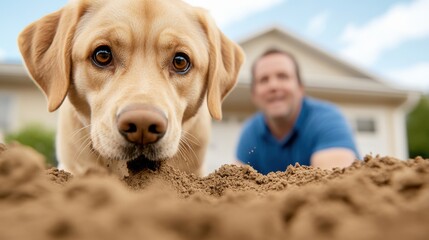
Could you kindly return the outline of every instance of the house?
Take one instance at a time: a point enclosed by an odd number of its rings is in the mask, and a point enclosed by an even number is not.
[[[358,148],[361,155],[372,154],[388,155],[403,159],[408,157],[405,116],[413,107],[420,97],[419,93],[397,89],[390,86],[381,78],[350,64],[279,27],[270,27],[238,41],[246,53],[246,61],[239,75],[239,81],[236,87],[223,103],[223,121],[213,121],[212,139],[209,145],[205,165],[205,173],[211,172],[223,164],[235,162],[235,149],[241,128],[242,123],[256,111],[251,101],[250,94],[250,67],[253,60],[268,48],[275,47],[286,50],[294,54],[299,62],[306,93],[310,96],[326,100],[337,104],[345,115],[354,131]],[[16,64],[0,64],[0,134],[17,130],[31,123],[41,123],[46,127],[55,128],[57,113],[48,113],[45,97],[28,77],[23,66]]]
[[[212,142],[209,146],[205,168],[207,172],[211,172],[223,164],[235,162],[235,150],[243,121],[252,115],[256,110],[252,104],[250,94],[251,65],[257,57],[269,48],[273,47],[285,50],[295,55],[300,66],[301,74],[305,87],[306,93],[311,96],[335,103],[342,111],[348,120],[350,125],[354,131],[356,143],[361,156],[368,154],[376,154],[393,156],[402,159],[408,158],[406,127],[406,115],[415,105],[420,97],[420,93],[396,89],[388,85],[385,80],[356,67],[292,34],[281,27],[274,26],[255,33],[243,39],[238,41],[246,54],[246,61],[240,72],[239,81],[236,87],[223,103],[223,109],[224,119],[220,122],[213,122]]]

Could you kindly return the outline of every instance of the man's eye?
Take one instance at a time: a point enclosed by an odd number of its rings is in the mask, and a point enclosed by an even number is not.
[[[264,78],[261,78],[258,82],[263,84],[268,82],[268,78],[266,77],[262,77]]]
[[[281,73],[279,75],[278,73],[278,78],[281,79],[288,79],[289,77],[287,74]]]

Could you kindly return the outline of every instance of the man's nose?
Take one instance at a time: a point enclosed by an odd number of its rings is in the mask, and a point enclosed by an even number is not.
[[[278,89],[280,81],[278,80],[280,79],[274,78],[270,78],[268,81],[268,86],[270,90],[274,90]]]

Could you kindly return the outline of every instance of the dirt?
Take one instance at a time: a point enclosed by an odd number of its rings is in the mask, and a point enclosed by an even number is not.
[[[248,166],[225,165],[204,178],[180,172],[164,164],[155,170],[148,168],[136,172],[124,179],[101,173],[90,173],[84,176],[73,176],[69,173],[54,168],[46,169],[42,157],[31,149],[18,145],[0,146],[0,239],[198,239],[378,239],[429,239],[429,160],[420,158],[405,160],[400,160],[390,157],[368,156],[345,169],[322,170],[305,166],[289,166],[285,171],[261,175]]]

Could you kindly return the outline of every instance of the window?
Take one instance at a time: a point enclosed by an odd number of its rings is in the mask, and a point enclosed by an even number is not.
[[[356,120],[356,124],[355,126],[358,133],[376,133],[377,129],[376,128],[376,124],[374,119],[372,118],[357,118]]]

